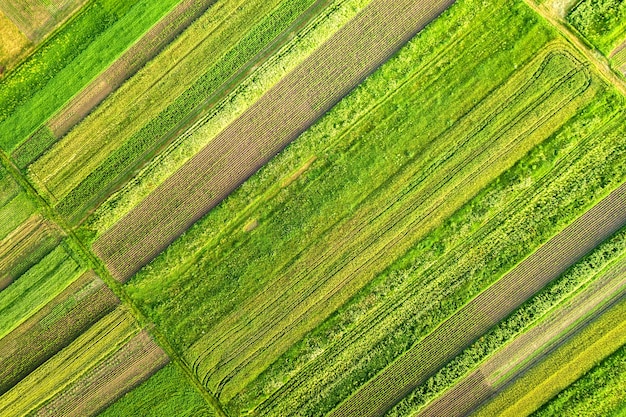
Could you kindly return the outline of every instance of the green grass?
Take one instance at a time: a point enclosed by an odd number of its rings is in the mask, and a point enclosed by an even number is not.
[[[500,393],[473,415],[477,416],[513,416],[527,415],[535,411],[553,397],[585,374],[610,355],[617,351],[626,344],[626,300],[622,300],[596,320],[582,330],[573,338],[550,354],[539,363]]]
[[[607,56],[613,49],[626,39],[626,1],[622,0],[583,0],[574,7],[567,17],[568,22],[581,32],[588,40]]]
[[[214,416],[213,412],[195,388],[191,386],[184,374],[173,364],[168,364],[149,379],[110,406],[98,416],[103,417],[134,417],[140,415],[146,417],[179,416],[184,417],[205,417]]]
[[[0,314],[2,318],[0,325],[0,338],[15,328],[60,293],[75,280],[84,269],[76,262],[63,243],[47,255],[37,264],[31,268],[0,293]]]
[[[256,69],[222,100],[202,116],[201,120],[189,131],[175,139],[167,148],[151,161],[120,190],[114,194],[90,216],[83,230],[86,240],[92,241],[97,236],[109,228],[194,155],[281,79],[287,73],[293,69],[327,39],[335,33],[369,3],[369,0],[336,0],[321,13],[315,17],[277,52]]]
[[[458,3],[326,116],[189,231],[131,281],[127,290],[185,355],[208,387],[214,390],[233,413],[252,408],[319,356],[315,370],[297,377],[303,397],[280,397],[257,412],[269,415],[295,411],[306,415],[324,413],[460,306],[619,183],[623,151],[597,132],[612,118],[619,100],[598,82],[530,134],[522,135],[519,144],[507,150],[507,141],[493,141],[498,129],[524,108],[539,108],[577,95],[580,78],[575,78],[540,100],[535,94],[578,65],[563,57],[547,61],[545,73],[537,70],[543,63],[539,58],[526,69],[522,69],[555,34],[522,5],[509,3],[487,10],[470,1]],[[381,311],[383,323],[372,329],[364,325],[366,315],[327,331],[333,336],[364,327],[364,333],[345,342],[312,338],[301,356],[290,347],[329,316],[370,280],[387,281],[381,289],[399,300],[409,286],[425,286],[431,275],[441,277],[436,287],[413,295],[410,307]],[[552,184],[528,190],[504,174],[504,199],[491,205],[489,194],[476,201],[471,198],[531,149],[567,125],[567,121],[596,95],[600,104],[581,113],[577,135],[570,137],[565,130],[557,140],[562,143],[534,156],[561,159],[593,131],[593,151],[572,157],[573,168],[555,171]],[[488,238],[475,236],[475,247],[468,245],[454,253],[458,261],[434,272],[427,270],[443,251],[436,235],[445,219],[464,206],[465,213],[456,222],[471,214],[476,204],[489,213],[483,223],[503,210]],[[360,295],[365,312],[375,312],[385,298],[369,287]],[[526,159],[530,183],[553,165]],[[473,230],[456,230],[446,243],[450,249],[470,238]],[[283,189],[280,184],[314,156],[318,157],[299,178]],[[449,192],[465,185],[462,179],[477,172],[479,180],[452,196]],[[516,242],[495,250],[493,242],[512,235]],[[522,118],[506,138],[513,140],[529,120]],[[494,116],[482,131],[472,131],[468,119],[480,127],[482,119]],[[422,309],[413,303],[421,298],[442,304]],[[256,219],[259,225],[251,232],[244,232],[245,225]],[[390,242],[408,232],[410,236],[394,246]],[[564,197],[556,203],[551,196],[558,190]],[[523,92],[509,98],[521,84]],[[381,273],[397,259],[392,271]],[[486,163],[501,152],[498,162]],[[596,159],[606,163],[593,169]],[[201,336],[204,329],[211,329],[211,335]],[[431,201],[420,207],[414,201]],[[311,268],[324,256],[319,268]],[[446,200],[446,206],[432,205]],[[470,222],[470,229],[482,225]]]
[[[533,414],[534,417],[560,416],[618,416],[623,413],[626,402],[626,353],[626,344],[597,365],[575,382],[558,394]]]
[[[617,263],[623,263],[626,252],[626,228],[622,230],[600,245],[592,252],[522,305],[512,314],[489,331],[396,405],[387,415],[392,416],[414,415],[425,405],[472,371],[485,360],[520,334],[537,325],[556,311],[563,302],[581,291],[609,271]]]
[[[83,10],[21,65],[0,82],[0,147],[6,151],[11,151],[23,141],[51,116],[68,100],[78,92],[103,70],[171,8],[178,0],[168,0],[156,2],[147,0],[135,0],[127,2],[109,0],[101,2],[97,0],[87,5]]]

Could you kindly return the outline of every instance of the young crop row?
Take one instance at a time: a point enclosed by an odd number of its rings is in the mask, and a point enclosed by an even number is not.
[[[57,246],[61,238],[61,233],[55,226],[43,219],[41,215],[35,213],[0,241],[0,291],[7,287],[7,286],[39,261]]]
[[[134,336],[139,332],[138,326],[130,314],[123,307],[119,307],[93,325],[70,344],[32,372],[0,397],[0,412],[4,415],[24,415],[34,413],[71,384],[75,382],[101,362],[116,352]]]
[[[72,128],[89,114],[103,100],[143,66],[168,44],[208,8],[212,0],[197,2],[187,0],[179,3],[162,19],[158,22],[135,43],[84,88],[69,101],[44,125],[13,151],[12,156],[20,168],[24,168],[32,163]]]
[[[459,190],[465,190],[461,195],[465,199],[472,195],[472,187],[481,188],[481,181],[475,181],[479,175],[485,183],[500,173],[517,152],[521,155],[534,145],[533,140],[542,141],[544,133],[521,136],[526,142],[521,141],[520,134],[535,123],[524,115],[536,106],[546,104],[541,96],[529,97],[528,91],[536,91],[530,86],[522,84],[521,92],[512,90],[515,99],[500,91],[494,94],[498,103],[509,103],[510,107],[501,113],[494,113],[490,98],[486,100],[456,126],[442,135],[445,139],[438,138],[417,158],[408,160],[405,166],[387,181],[391,184],[405,184],[406,188],[400,191],[395,187],[386,187],[370,195],[361,211],[344,226],[338,227],[329,234],[328,241],[332,243],[314,257],[304,256],[292,265],[257,299],[249,300],[256,312],[246,311],[246,315],[256,317],[254,328],[249,322],[243,332],[226,319],[215,328],[217,334],[224,326],[231,335],[218,343],[237,347],[231,355],[241,355],[237,351],[249,350],[256,337],[267,332],[264,337],[281,328],[279,324],[284,316],[303,319],[312,312],[302,316],[302,307],[315,310],[314,303],[330,308],[348,294],[339,295],[344,287],[355,286],[355,282],[368,280],[389,262],[403,253],[432,227],[437,218],[449,215],[466,200],[456,199]],[[293,291],[279,296],[276,300],[266,294],[272,294],[272,289],[288,285]],[[215,366],[222,372],[228,370],[232,357],[225,357]],[[553,82],[558,85],[560,76],[565,76],[569,70],[565,65],[563,73],[555,72]],[[475,120],[477,128],[473,133],[465,125],[465,120]],[[550,116],[552,112],[545,109],[539,113]],[[448,149],[455,149],[454,155],[445,155]],[[254,329],[255,338],[248,334],[248,329]],[[573,98],[577,93],[578,85],[573,91]],[[223,349],[211,347],[219,353]],[[537,82],[545,81],[540,75]],[[481,120],[480,112],[486,119]],[[506,125],[514,126],[509,130]]]
[[[36,130],[68,100],[77,93],[105,68],[122,52],[159,19],[177,1],[173,0],[161,1],[157,3],[146,0],[136,0],[122,4],[114,0],[96,0],[88,4],[66,25],[32,54],[27,60],[0,81],[0,147],[6,151],[11,151]]]
[[[613,264],[623,258],[626,249],[624,237],[626,230],[623,230],[608,240],[525,303],[509,316],[482,336],[407,396],[388,412],[388,416],[413,415],[418,411],[424,416],[449,415],[466,415],[495,390],[494,376],[504,376],[506,369],[518,363],[537,351],[538,347],[559,339],[562,332],[594,308],[611,297],[623,284],[624,278],[618,274],[623,265],[618,265],[617,272]],[[438,396],[440,397],[423,411],[419,410]],[[467,383],[477,378],[482,381],[478,384]],[[487,363],[480,363],[493,355]]]
[[[284,0],[277,8],[262,16],[262,20],[245,34],[243,38],[208,68],[204,59],[206,72],[154,118],[144,125],[117,148],[108,154],[99,165],[87,170],[81,170],[82,175],[65,178],[60,182],[47,183],[46,187],[52,186],[52,191],[56,198],[61,200],[57,207],[60,213],[74,222],[80,221],[90,209],[97,206],[116,188],[125,182],[130,173],[166,145],[201,107],[212,104],[224,94],[223,87],[227,87],[231,77],[241,76],[238,72],[250,62],[257,63],[259,54],[278,36],[292,25],[299,15],[311,5],[312,0]],[[90,167],[99,160],[90,159],[86,161]],[[251,14],[250,18],[259,19],[259,14]],[[62,187],[57,192],[57,186]],[[268,5],[272,3],[263,2]]]
[[[80,276],[84,269],[74,258],[69,248],[62,242],[39,262],[19,277],[10,285],[0,293],[0,313],[4,319],[0,322],[0,338],[5,336],[54,298]]]
[[[198,119],[187,131],[178,137],[162,152],[150,161],[148,165],[143,169],[118,192],[112,195],[89,219],[85,227],[90,235],[100,235],[112,226],[212,140],[220,132],[238,117],[286,74],[294,68],[368,4],[370,0],[336,0],[326,7],[292,38],[292,32],[284,33],[281,37],[289,35],[290,40],[277,52],[258,67],[249,69],[250,76],[237,85],[226,97]]]
[[[112,310],[120,302],[103,282],[91,272],[84,274],[56,297],[10,333],[0,340],[0,396],[6,392],[45,362],[67,346],[91,326]]]
[[[123,345],[116,351],[86,372],[78,379],[66,386],[42,407],[32,415],[37,416],[54,416],[61,415],[69,417],[81,417],[95,415],[136,386],[151,376],[170,361],[163,350],[157,346],[146,332],[142,331]]]
[[[584,416],[606,416],[613,415],[617,416],[620,410],[623,414],[626,401],[626,392],[623,388],[626,384],[626,344],[614,353],[595,366],[578,380],[562,391],[539,409],[531,416],[539,417],[571,415]]]
[[[507,416],[527,415],[536,410],[553,397],[574,382],[601,361],[622,347],[626,342],[626,300],[622,296],[622,300],[612,307],[593,322],[579,332],[576,336],[541,359],[536,365],[493,398],[474,414],[478,417],[494,415]]]
[[[260,168],[394,53],[430,20],[450,4],[444,1],[429,6],[412,4],[402,11],[404,4],[389,5],[374,1],[270,90],[241,116],[228,126],[204,148],[168,179],[95,243],[94,247],[120,280],[125,280],[154,257],[190,226]],[[392,30],[381,30],[388,19],[396,22]],[[199,199],[199,195],[211,197]]]
[[[134,417],[140,415],[147,417],[177,416],[184,417],[211,417],[215,414],[207,405],[203,398],[189,382],[183,373],[173,364],[168,364],[145,382],[130,392],[99,414],[100,417]]]

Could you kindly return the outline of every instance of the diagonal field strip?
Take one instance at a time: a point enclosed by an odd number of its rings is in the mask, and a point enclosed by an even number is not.
[[[614,233],[626,223],[626,184],[624,184],[554,237],[507,274],[479,295],[375,377],[333,411],[330,416],[378,416],[384,413],[494,325],[506,317],[525,301],[599,244]]]
[[[626,263],[623,259],[604,273],[581,292],[552,311],[545,320],[518,336],[509,344],[497,352],[483,363],[475,370],[423,409],[418,415],[434,417],[442,415],[451,417],[467,415],[469,410],[476,409],[491,396],[503,390],[537,362],[576,335],[580,329],[593,321],[617,301],[623,298],[626,293]],[[480,376],[481,384],[471,383]]]
[[[125,281],[268,161],[327,111],[426,25],[452,4],[453,0],[418,2],[407,0],[395,1],[375,0],[361,13],[318,49],[303,63],[280,82],[135,208],[94,243],[94,250],[104,261],[113,276],[120,281]]]

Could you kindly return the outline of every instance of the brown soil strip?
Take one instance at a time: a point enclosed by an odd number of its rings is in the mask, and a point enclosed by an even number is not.
[[[332,412],[331,416],[377,416],[383,414],[471,344],[489,329],[506,317],[524,302],[598,245],[626,224],[626,184],[624,184],[554,237],[511,271],[479,295],[370,381]]]
[[[157,23],[120,57],[78,94],[46,124],[57,138],[61,137],[85,117],[112,92],[121,86],[125,81],[159,53],[164,47],[172,41],[196,19],[206,11],[215,0],[184,0]]]
[[[507,375],[534,355],[539,351],[544,351],[540,357],[545,356],[545,349],[553,350],[574,334],[578,328],[600,314],[592,313],[609,300],[623,293],[626,286],[626,265],[622,262],[569,301],[550,314],[546,320],[519,336],[512,342],[489,359],[476,371],[464,379],[421,412],[420,416],[446,415],[451,417],[467,415],[469,411],[475,409],[503,388],[501,377],[507,383],[514,380],[513,374]],[[458,396],[465,391],[466,381],[475,378],[475,374],[480,374],[487,385],[491,387],[491,392],[485,397],[481,395],[472,399]],[[457,414],[455,409],[462,400],[464,411]],[[477,392],[484,392],[479,385],[472,389]],[[588,315],[592,315],[586,320],[582,320]],[[528,364],[522,368],[528,369]],[[519,371],[514,374],[519,375]]]
[[[55,397],[47,404],[36,412],[34,416],[72,416],[81,417],[95,415],[113,402],[148,378],[170,361],[162,348],[158,347],[146,332],[142,331],[123,346],[117,352],[89,371],[77,381]]]
[[[36,43],[40,41],[68,18],[84,4],[88,0],[61,0],[50,2],[35,0],[2,0],[0,3],[0,9],[32,42]]]
[[[120,302],[107,286],[92,272],[87,272],[49,303],[17,328],[0,340],[0,395],[6,392],[34,370],[69,344],[85,330],[113,309]]]
[[[94,250],[105,262],[113,276],[123,283],[159,253],[196,221],[214,207],[312,124],[426,25],[452,4],[454,0],[442,0],[435,2],[394,1],[374,0],[367,8],[318,49],[304,62],[281,81],[142,202],[95,242]]]
[[[0,292],[22,274],[46,255],[60,241],[61,235],[60,231],[51,224],[43,219],[40,214],[35,214],[23,223],[15,230],[5,238],[0,241]]]
[[[448,417],[468,415],[473,408],[474,404],[483,402],[494,392],[491,386],[486,382],[484,377],[480,371],[476,371],[466,378],[451,390],[446,393],[446,396],[432,403],[429,407],[418,415],[425,417],[439,417],[444,416]]]

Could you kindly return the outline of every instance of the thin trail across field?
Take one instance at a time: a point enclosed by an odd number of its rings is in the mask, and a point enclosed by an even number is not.
[[[590,251],[626,224],[626,184],[624,184],[554,237],[511,271],[479,295],[370,381],[333,411],[332,417],[359,415],[364,416],[378,416],[383,414],[490,328],[506,317],[520,305]]]
[[[94,243],[94,250],[102,258],[114,277],[124,282],[166,247],[196,221],[214,207],[312,124],[427,24],[452,4],[454,0],[442,0],[435,2],[394,1],[375,0],[363,11],[264,96],[135,208]]]

